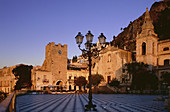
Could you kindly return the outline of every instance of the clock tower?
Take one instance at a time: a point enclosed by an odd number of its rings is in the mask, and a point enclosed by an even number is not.
[[[49,43],[46,47],[45,60],[42,67],[42,70],[50,71],[52,74],[53,85],[57,85],[61,82],[64,86],[66,84],[67,78],[67,45],[61,45],[60,42],[57,46],[55,43],[56,42],[53,42]]]

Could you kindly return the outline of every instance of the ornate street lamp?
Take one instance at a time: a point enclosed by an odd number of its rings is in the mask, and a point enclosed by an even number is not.
[[[89,69],[89,97],[88,95],[89,100],[88,104],[84,106],[86,107],[85,111],[91,111],[91,108],[93,108],[93,111],[96,111],[95,107],[97,106],[95,105],[93,105],[92,100],[92,90],[91,86],[92,88],[91,72],[91,65],[92,67],[91,60],[92,62],[91,57],[94,57],[95,58],[99,56],[99,52],[102,50],[98,50],[98,49],[92,46],[96,45],[96,43],[92,43],[94,35],[89,31],[88,32],[85,36],[86,36],[87,43],[86,41],[85,46],[86,49],[82,49],[80,48],[83,41],[84,36],[83,36],[80,31],[77,36],[75,38],[79,48],[82,52],[83,55],[81,55],[85,58],[89,57],[88,58],[89,64],[88,63]],[[105,44],[106,37],[105,37],[102,32],[101,35],[97,38],[99,39],[99,43],[102,45]]]

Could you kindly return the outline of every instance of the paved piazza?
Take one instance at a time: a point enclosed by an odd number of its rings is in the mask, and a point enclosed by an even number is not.
[[[84,112],[84,105],[86,105],[88,101],[88,94],[54,94],[56,95],[50,94],[44,95],[28,95],[18,96],[16,100],[16,106],[17,112]],[[93,94],[93,103],[97,105],[96,110],[97,108],[97,112],[167,112],[164,108],[164,102],[162,101],[152,101],[159,96],[147,95],[127,95],[119,94],[121,95],[105,94]]]

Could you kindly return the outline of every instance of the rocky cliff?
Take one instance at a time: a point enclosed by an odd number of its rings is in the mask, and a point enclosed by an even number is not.
[[[153,21],[154,29],[156,34],[157,32],[160,41],[161,40],[170,39],[170,0],[163,0],[165,1],[156,2],[151,6],[150,13],[151,18]],[[131,51],[135,51],[136,47],[136,38],[137,32],[140,33],[141,31],[144,19],[144,17],[145,11],[140,17],[132,22],[131,20],[130,24],[126,27],[121,29],[123,30],[116,38],[115,36],[112,42],[111,41],[112,45],[117,46],[122,49],[125,49]]]

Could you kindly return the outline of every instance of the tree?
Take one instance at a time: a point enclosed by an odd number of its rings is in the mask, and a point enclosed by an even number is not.
[[[118,81],[115,77],[114,80],[113,78],[109,84],[110,86],[117,87],[120,85],[120,81]]]
[[[85,86],[87,83],[87,81],[85,77],[81,76],[75,79],[74,80],[74,84],[77,86]]]
[[[31,66],[21,64],[21,65],[18,66],[12,70],[12,71],[15,76],[15,77],[17,80],[15,87],[15,90],[20,90],[22,88],[30,88],[32,86],[31,77],[31,69],[33,68],[32,64]]]
[[[130,78],[138,72],[141,71],[145,70],[143,71],[147,70],[148,66],[149,65],[142,63],[144,62],[132,62],[134,63],[129,63],[125,64],[125,67],[128,73]],[[133,81],[133,78],[132,79]]]
[[[157,89],[158,85],[158,79],[156,75],[152,72],[147,70],[143,71],[140,71],[133,75],[132,86],[133,89],[141,90],[146,89]]]
[[[144,71],[139,71],[135,74],[133,76],[132,85],[131,85],[133,89],[141,90],[148,89],[153,89],[153,90],[157,89],[158,85],[158,79],[156,75],[152,72],[147,70],[142,70]]]
[[[92,82],[93,87],[94,86],[98,86],[103,79],[104,81],[104,77],[103,76],[99,74],[96,74],[91,76]]]
[[[73,56],[72,62],[77,62],[77,56]]]
[[[132,77],[132,83],[131,85],[133,89],[139,89],[137,90],[148,89],[157,89],[158,85],[158,79],[154,73],[148,70],[148,65],[143,63],[142,61],[142,63],[136,62],[132,63],[129,63],[125,64],[126,69],[130,77]]]

